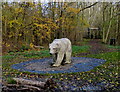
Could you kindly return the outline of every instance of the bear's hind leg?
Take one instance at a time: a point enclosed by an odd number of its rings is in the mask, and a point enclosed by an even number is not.
[[[65,65],[66,59],[66,54],[64,54],[64,57],[62,61],[61,65]]]
[[[71,63],[71,52],[66,52],[66,61],[65,62],[66,64]]]

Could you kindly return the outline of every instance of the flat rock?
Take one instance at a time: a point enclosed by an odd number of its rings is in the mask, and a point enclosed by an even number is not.
[[[26,71],[34,73],[43,73],[41,74],[50,73],[65,73],[78,72],[82,72],[89,71],[95,67],[100,65],[104,63],[105,61],[106,60],[92,58],[82,57],[72,57],[72,62],[69,64],[62,65],[58,67],[52,67],[51,64],[53,60],[51,59],[53,58],[45,58],[36,60],[28,61],[17,64],[12,65],[12,68],[15,69],[22,71]]]

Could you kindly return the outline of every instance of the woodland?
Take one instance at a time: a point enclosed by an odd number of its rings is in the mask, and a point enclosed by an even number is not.
[[[120,3],[118,2],[97,2],[93,3],[87,2],[51,2],[47,3],[33,2],[3,2],[2,5],[2,32],[3,44],[2,42],[3,47],[3,51],[7,52],[15,50],[26,49],[33,49],[35,45],[36,46],[47,46],[53,39],[60,38],[65,38],[63,37],[69,38],[72,42],[73,44],[77,44],[81,42],[83,42],[84,38],[87,38],[89,28],[93,28],[92,32],[93,31],[99,31],[99,37],[96,38],[102,39],[102,42],[105,43],[109,44],[110,39],[116,39],[116,43],[118,46],[119,42],[118,40],[119,38],[120,17]],[[100,30],[94,30],[94,28],[98,28]],[[92,36],[96,36],[95,32],[94,34],[93,32]]]

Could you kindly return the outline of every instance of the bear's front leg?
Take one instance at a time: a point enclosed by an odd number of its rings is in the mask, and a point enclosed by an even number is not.
[[[57,56],[57,60],[56,60],[55,64],[52,65],[54,66],[60,66],[64,56],[64,53],[60,52],[59,52]]]
[[[55,63],[57,59],[57,53],[56,53],[52,55],[53,60],[52,65],[55,64]]]

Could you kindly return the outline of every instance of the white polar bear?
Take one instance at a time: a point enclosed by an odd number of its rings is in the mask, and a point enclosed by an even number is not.
[[[60,66],[63,61],[64,57],[65,59],[65,63],[71,63],[71,52],[72,54],[71,41],[69,39],[65,38],[60,38],[62,39],[55,39],[50,45],[49,43],[50,54],[54,55],[53,56],[54,64],[51,66]]]

